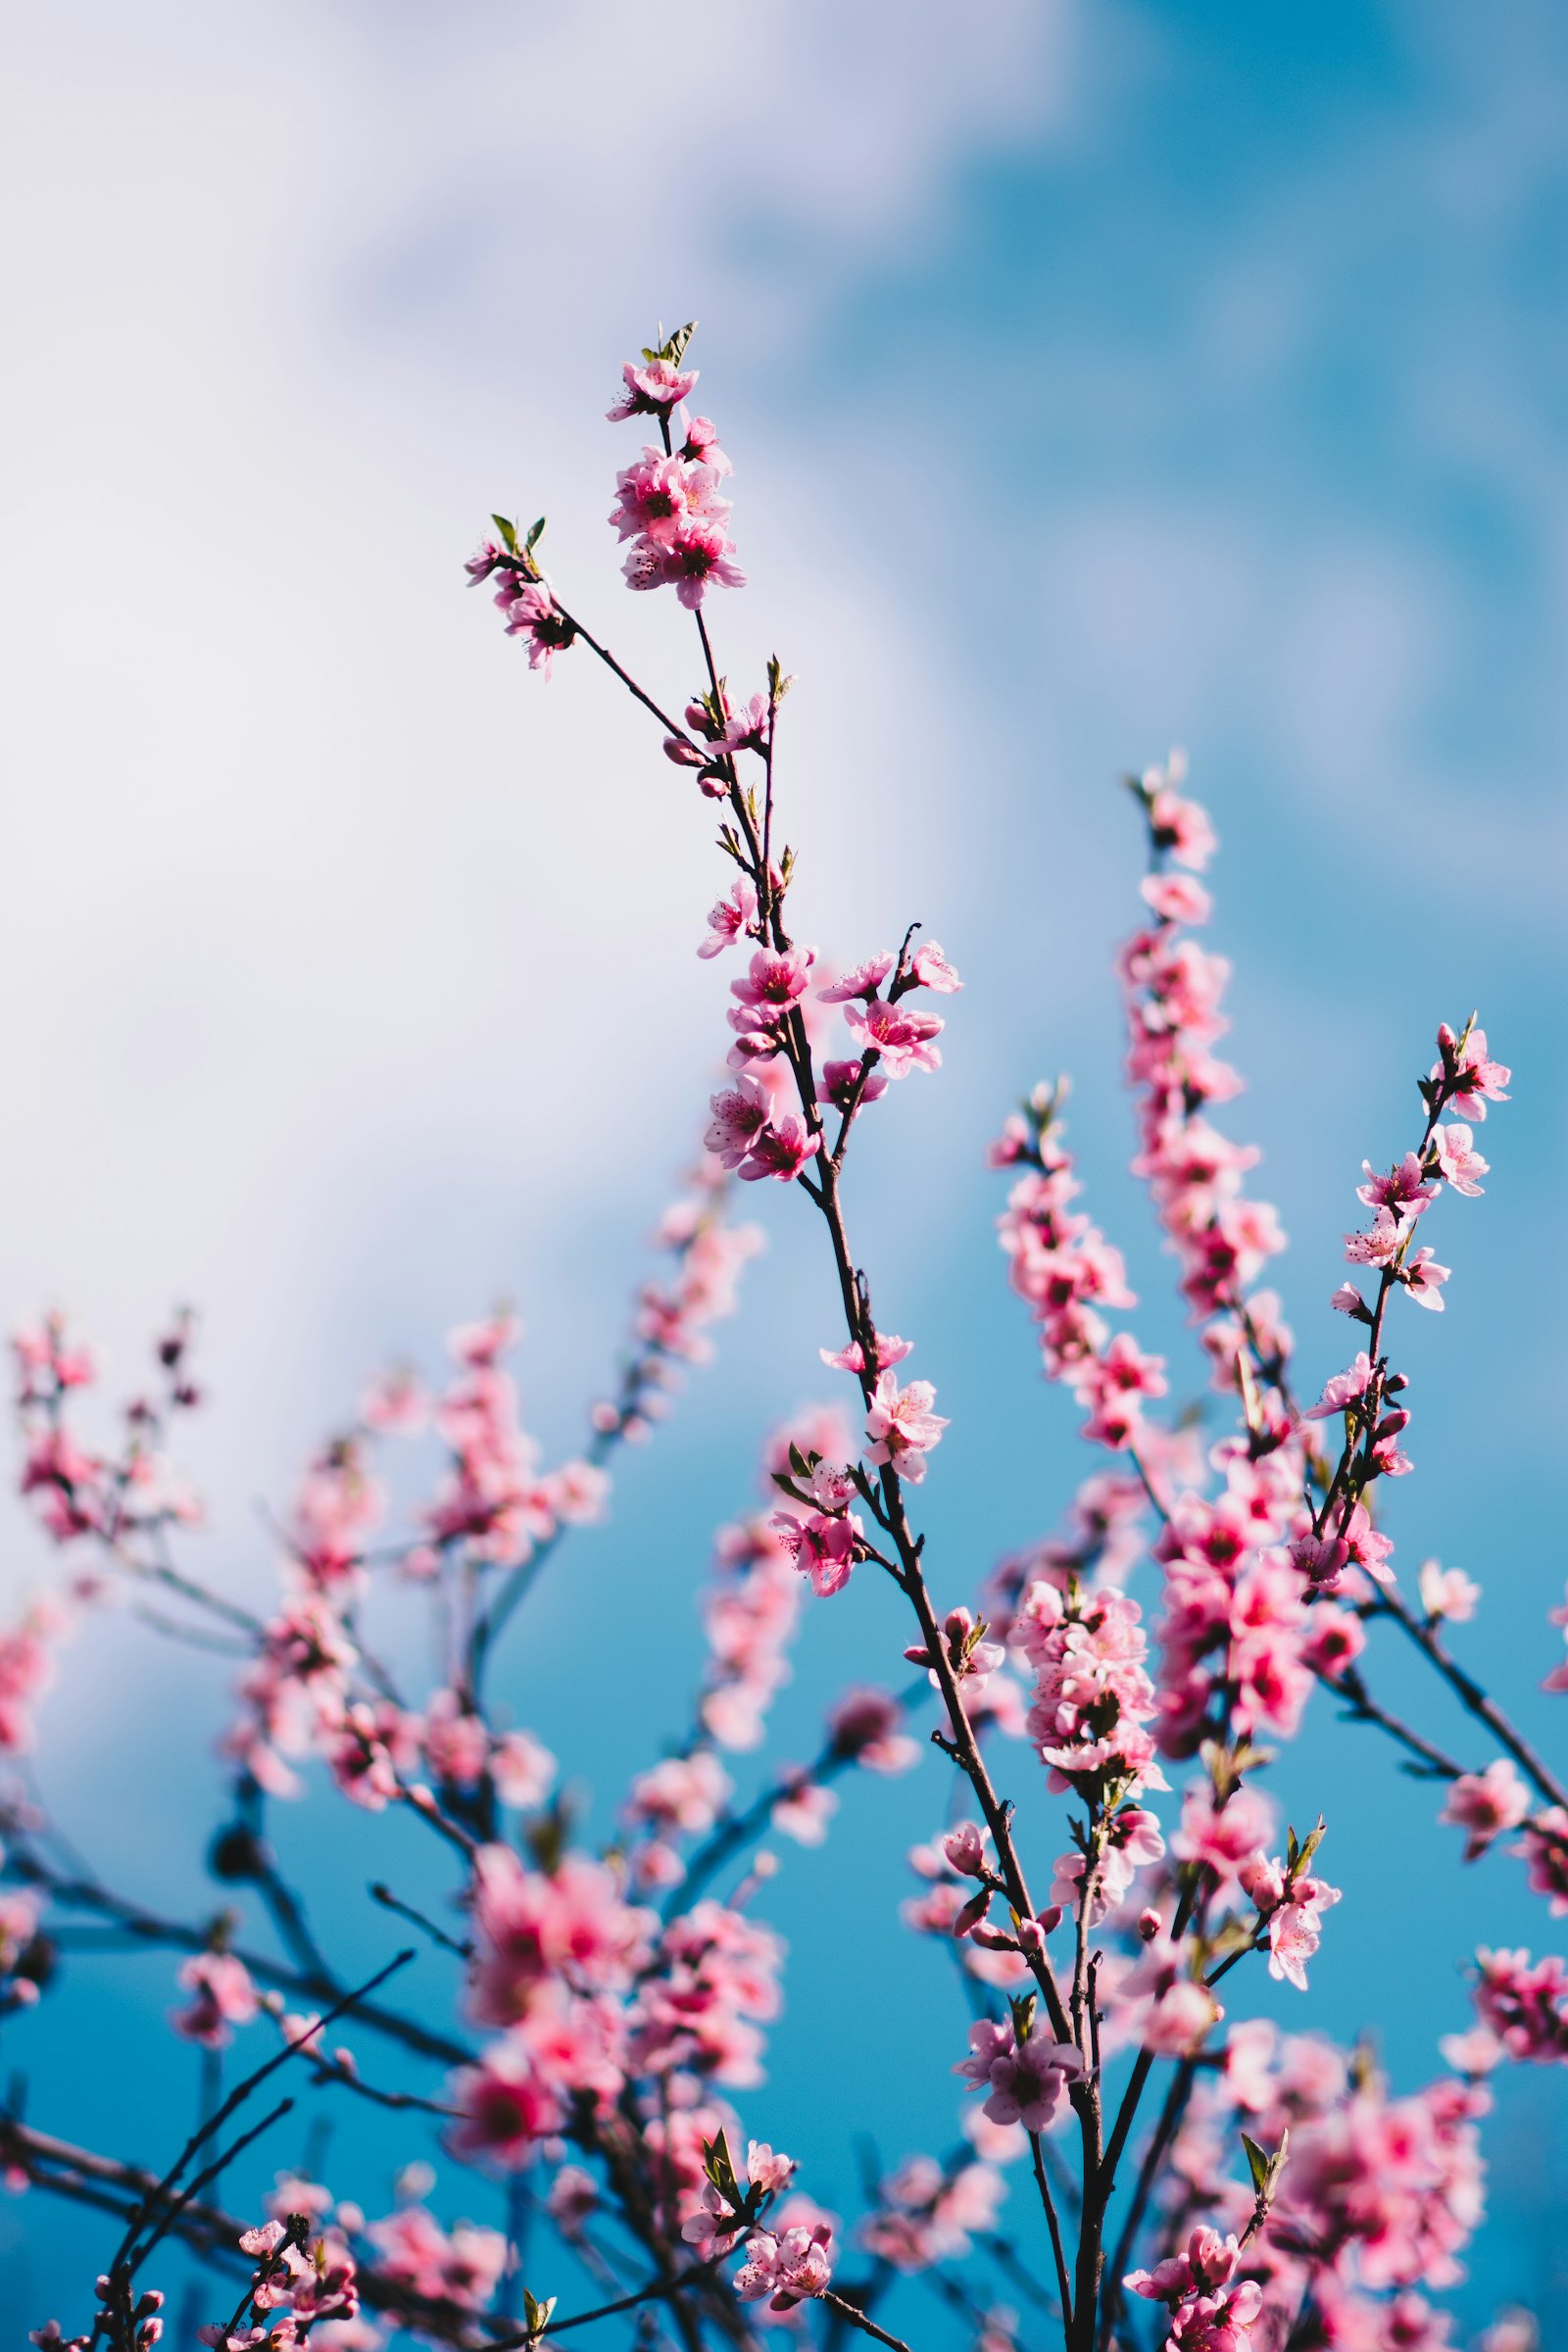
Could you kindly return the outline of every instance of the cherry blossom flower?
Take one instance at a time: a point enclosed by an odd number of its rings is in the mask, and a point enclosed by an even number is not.
[[[810,2228],[789,2228],[780,2236],[764,2230],[756,2232],[746,2240],[746,2261],[734,2278],[735,2290],[742,2300],[755,2301],[767,2297],[771,2309],[785,2313],[800,2302],[823,2294],[832,2280],[832,2230],[825,2222]]]
[[[1481,1589],[1458,1568],[1445,1570],[1435,1558],[1421,1563],[1418,1575],[1418,1589],[1422,1607],[1430,1621],[1468,1622],[1474,1615]]]
[[[914,1343],[903,1340],[899,1335],[877,1333],[873,1337],[874,1370],[879,1374],[903,1361],[912,1352]],[[853,1341],[838,1350],[819,1349],[821,1360],[828,1366],[858,1375],[865,1371],[865,1354],[859,1343]]]
[[[865,1420],[866,1459],[873,1464],[890,1466],[910,1483],[920,1483],[926,1474],[926,1456],[938,1444],[950,1420],[933,1412],[935,1390],[931,1382],[915,1381],[901,1390],[890,1369],[880,1372]]]
[[[1472,1129],[1468,1125],[1455,1123],[1447,1126],[1440,1124],[1434,1127],[1433,1141],[1442,1174],[1451,1188],[1462,1195],[1479,1197],[1484,1189],[1477,1179],[1490,1172],[1490,1164],[1473,1147]]]
[[[803,1518],[781,1512],[772,1520],[797,1567],[809,1578],[813,1592],[820,1597],[830,1597],[844,1588],[855,1564],[858,1546],[864,1540],[861,1523],[853,1513],[843,1512],[836,1515],[814,1513]]]
[[[668,360],[656,358],[639,365],[627,362],[621,368],[625,389],[606,416],[609,421],[622,421],[644,414],[666,416],[688,397],[701,371],[695,369],[684,371]]]
[[[906,999],[894,1004],[873,995],[866,1004],[851,1003],[845,1008],[846,1023],[864,1051],[877,1053],[890,1079],[902,1078],[912,1068],[934,1071],[941,1066],[941,1052],[932,1042],[945,1025],[939,1016],[917,1010]]]
[[[754,1181],[769,1177],[781,1182],[792,1182],[822,1148],[821,1136],[809,1134],[802,1117],[792,1114],[766,1124],[754,1138],[746,1156],[738,1162],[737,1173],[743,1181]]]
[[[957,973],[947,959],[939,943],[929,941],[916,949],[908,966],[909,977],[917,985],[937,993],[950,994],[961,990],[963,984]]]
[[[858,1000],[868,1001],[876,997],[884,980],[893,969],[898,958],[892,951],[881,951],[861,963],[840,974],[831,982],[819,988],[817,994],[822,1003],[838,1004]]]
[[[700,416],[687,420],[681,455],[690,462],[704,466],[721,477],[733,470],[731,463],[719,445],[715,428],[710,419]],[[696,380],[694,370],[692,380]]]
[[[1449,1278],[1450,1269],[1435,1261],[1435,1252],[1429,1248],[1422,1248],[1402,1267],[1399,1278],[1415,1303],[1436,1311],[1444,1311],[1446,1303],[1441,1295],[1441,1288]]]
[[[1499,1834],[1517,1827],[1530,1811],[1530,1795],[1511,1762],[1500,1758],[1479,1774],[1461,1774],[1451,1785],[1438,1820],[1466,1830],[1465,1862],[1477,1860]]]
[[[1531,1890],[1545,1896],[1551,1916],[1568,1915],[1568,1809],[1553,1804],[1524,1824],[1521,1839],[1514,1851],[1526,1860]]]
[[[527,640],[529,667],[542,669],[547,682],[552,673],[555,655],[571,647],[577,635],[575,625],[557,604],[549,587],[541,582],[519,583],[514,577],[494,600],[504,612],[507,633]]]
[[[1145,877],[1139,885],[1141,895],[1156,915],[1167,922],[1195,925],[1206,924],[1212,912],[1212,901],[1208,892],[1189,876],[1178,874],[1157,874]]]
[[[1511,1079],[1511,1069],[1489,1058],[1486,1031],[1472,1025],[1463,1045],[1446,1023],[1439,1025],[1438,1039],[1441,1060],[1430,1071],[1430,1082],[1439,1090],[1443,1106],[1458,1109],[1466,1120],[1485,1121],[1487,1101],[1504,1102],[1510,1099],[1505,1091]]]
[[[862,1060],[829,1059],[822,1064],[818,1087],[818,1102],[846,1113],[856,1102],[862,1107],[882,1098],[888,1090],[889,1080],[885,1071],[878,1068],[866,1068]]]
[[[1048,2131],[1063,2087],[1082,2074],[1080,2055],[1070,2044],[1054,2040],[1045,2026],[1033,2026],[1020,2041],[1013,2023],[999,2024],[982,2019],[969,2029],[970,2055],[954,2069],[974,2088],[989,2089],[983,2110],[995,2124],[1019,2124],[1028,2132]]]
[[[231,2027],[249,2023],[257,2015],[261,2002],[247,1968],[234,1954],[215,1951],[194,1955],[183,1963],[177,1973],[177,1984],[192,1996],[186,2008],[170,2013],[175,2033],[212,2050],[226,2046],[232,2039]]]
[[[742,879],[733,883],[727,895],[714,904],[708,916],[709,928],[707,937],[697,951],[700,958],[711,958],[746,935],[755,923],[758,911],[757,893],[751,884]]]

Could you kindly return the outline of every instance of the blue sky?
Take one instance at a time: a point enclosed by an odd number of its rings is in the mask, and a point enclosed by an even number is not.
[[[714,1059],[724,978],[690,956],[714,881],[700,822],[593,678],[526,679],[454,571],[488,508],[550,509],[556,565],[674,694],[690,683],[671,616],[626,608],[601,518],[619,447],[600,419],[617,360],[661,317],[702,316],[703,391],[737,458],[737,528],[754,585],[719,620],[734,669],[777,646],[804,680],[792,711],[803,920],[846,955],[921,916],[965,971],[941,1080],[901,1089],[860,1176],[865,1255],[955,1421],[929,1488],[933,1546],[954,1580],[1054,1520],[1082,1466],[1001,1276],[979,1146],[1016,1092],[1065,1066],[1095,1210],[1134,1263],[1143,1331],[1183,1344],[1127,1160],[1109,954],[1129,918],[1138,845],[1118,775],[1183,741],[1222,834],[1216,941],[1237,962],[1233,1132],[1256,1139],[1294,1245],[1283,1283],[1308,1376],[1335,1368],[1345,1335],[1326,1309],[1359,1161],[1402,1149],[1435,1024],[1479,1006],[1518,1098],[1488,1124],[1489,1196],[1445,1207],[1449,1311],[1408,1334],[1417,1469],[1393,1513],[1402,1556],[1462,1563],[1489,1591],[1466,1649],[1548,1741],[1560,1521],[1562,967],[1568,32],[1551,9],[997,6],[957,43],[941,7],[700,9],[675,74],[667,29],[616,1],[551,23],[495,3],[118,11],[71,0],[25,35],[6,170],[29,231],[9,291],[25,328],[0,592],[21,660],[8,742],[24,785],[5,897],[13,1090],[35,1123],[5,1178],[4,1312],[62,1298],[128,1362],[172,1297],[204,1303],[216,1402],[195,1462],[214,1497],[214,1573],[267,1573],[253,1516],[379,1354],[435,1359],[443,1327],[507,1289],[528,1314],[524,1385],[551,1445],[570,1444]],[[818,1386],[828,1286],[785,1201],[768,1200],[774,1242],[722,1359],[539,1604],[526,1702],[566,1753],[589,1692],[599,1702],[583,1773],[604,1799],[656,1737],[636,1708],[691,1671],[686,1607],[713,1525],[748,1497],[758,1431]],[[1343,2035],[1374,2018],[1396,2078],[1420,2081],[1462,2007],[1455,1966],[1478,1937],[1547,1944],[1550,1927],[1500,1856],[1461,1882],[1428,1795],[1323,1711],[1285,1771],[1293,1805],[1326,1811],[1341,1885],[1309,2019]],[[832,1842],[780,1883],[799,2019],[777,2040],[768,2127],[832,2176],[848,2159],[818,2119],[822,2070],[854,2064],[862,2025],[835,1991],[847,1936],[904,2025],[898,2067],[875,2069],[893,2154],[947,2133],[950,2084],[918,2052],[954,2027],[949,1989],[892,1928],[903,1851],[939,1800],[930,1773],[862,1797],[884,1853],[847,1898]],[[190,1815],[189,1765],[220,1710],[204,1676],[87,1638],[71,1661],[101,1730],[82,1743],[57,1701],[42,1768],[79,1834],[176,1899],[208,1822]],[[1499,2195],[1460,2307],[1469,2332],[1500,2297],[1537,2293],[1528,2194],[1562,2128],[1545,2080],[1504,2087]],[[168,2072],[152,1966],[128,2009],[78,1988],[38,2031],[84,2131],[96,2053],[120,2053],[130,2105]],[[854,1605],[809,1621],[780,1739],[801,1754],[825,1695],[888,1656],[893,1623],[857,1585]],[[64,2276],[81,2235],[29,2211],[32,2281]],[[106,1753],[134,1738],[146,1777],[93,1814]],[[45,1565],[19,1517],[7,1574],[21,1592]],[[668,1616],[626,1622],[618,1596],[651,1576]],[[584,1607],[605,1631],[591,1683],[570,1641]],[[20,2223],[0,2255],[0,2306],[21,2290]],[[1389,1694],[1455,1729],[1392,1660]]]

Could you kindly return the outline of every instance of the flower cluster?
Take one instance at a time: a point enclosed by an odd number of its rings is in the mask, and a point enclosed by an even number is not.
[[[406,2286],[419,2297],[446,2301],[475,2313],[487,2307],[505,2271],[508,2258],[507,2240],[503,2232],[463,2221],[446,2230],[422,2203],[405,2204],[391,2216],[367,2228],[366,2237],[376,2250],[379,2270],[387,2279]]]
[[[268,2352],[293,2352],[314,2335],[323,2341],[324,2324],[354,2322],[360,2309],[356,2262],[344,2237],[335,2230],[312,2238],[307,2215],[291,2215],[287,2220],[273,2219],[240,2235],[239,2249],[256,2261],[248,2302],[251,2319],[230,2328],[220,2323],[198,2328],[198,2339],[216,2352],[252,2352],[265,2345]]]
[[[1119,956],[1129,1036],[1127,1073],[1139,1109],[1141,1150],[1133,1168],[1149,1184],[1167,1241],[1181,1267],[1181,1287],[1197,1318],[1235,1318],[1251,1352],[1264,1361],[1273,1352],[1249,1332],[1247,1299],[1264,1266],[1286,1244],[1272,1206],[1247,1200],[1241,1180],[1257,1159],[1255,1149],[1235,1146],[1206,1121],[1205,1107],[1237,1097],[1243,1082],[1212,1051],[1230,1024],[1221,1009],[1231,966],[1184,934],[1208,922],[1209,895],[1191,877],[1205,868],[1216,842],[1202,807],[1182,797],[1186,758],[1173,751],[1163,769],[1150,769],[1133,787],[1145,810],[1154,869],[1141,887],[1153,921],[1132,934]],[[1233,1387],[1222,1348],[1215,1376]],[[1167,858],[1183,871],[1165,871]]]
[[[1238,2276],[1242,2252],[1237,2239],[1200,2225],[1193,2230],[1184,2251],[1159,2263],[1153,2271],[1132,2272],[1124,2283],[1140,2296],[1166,2303],[1169,2313],[1166,2344],[1175,2352],[1247,2352],[1252,2328],[1263,2311],[1262,2291],[1256,2280]]]
[[[1065,1383],[1090,1415],[1084,1435],[1114,1449],[1128,1446],[1141,1432],[1143,1399],[1165,1394],[1162,1359],[1144,1354],[1125,1332],[1112,1339],[1102,1310],[1134,1306],[1121,1256],[1090,1219],[1067,1206],[1081,1189],[1061,1137],[1059,1107],[1065,1089],[1039,1087],[990,1149],[992,1165],[1023,1165],[998,1225],[1012,1287],[1028,1302],[1040,1329],[1047,1377]]]
[[[1004,2179],[993,2163],[963,2160],[946,2167],[927,2155],[908,2158],[880,2185],[878,2201],[858,2230],[858,2242],[868,2253],[904,2276],[913,2275],[968,2254],[973,2236],[993,2230],[1004,2192]]]
[[[679,368],[690,330],[682,330],[659,351],[643,353],[643,366],[627,362],[622,371],[625,390],[608,414],[611,422],[651,416],[659,425],[662,447],[645,446],[640,458],[618,473],[616,504],[610,517],[621,541],[633,542],[623,569],[629,587],[642,590],[672,584],[682,605],[698,610],[710,584],[744,587],[745,575],[733,562],[734,548],[726,533],[731,502],[718,494],[718,483],[733,469],[708,417],[687,418],[683,406],[698,379],[699,370]]]
[[[1027,1730],[1049,1771],[1052,1788],[1070,1788],[1098,1804],[1111,1805],[1166,1784],[1155,1760],[1156,1693],[1145,1663],[1148,1646],[1137,1602],[1110,1587],[1087,1594],[1040,1581],[1025,1593],[1012,1633],[1036,1672]]]
[[[1476,2010],[1480,2019],[1500,2050],[1515,2060],[1536,2063],[1568,2063],[1568,1962],[1553,1954],[1535,1962],[1527,1949],[1481,1949],[1477,1955]]]

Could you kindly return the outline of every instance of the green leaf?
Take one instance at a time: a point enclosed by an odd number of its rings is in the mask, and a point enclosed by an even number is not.
[[[510,520],[498,514],[493,514],[491,518],[504,544],[510,553],[515,554],[516,549],[516,535],[514,526]]]
[[[524,544],[525,552],[531,555],[546,529],[546,517],[541,516],[532,525],[527,532]]]
[[[1305,1871],[1326,1835],[1326,1823],[1321,1814],[1315,1826],[1297,1854],[1295,1871]],[[1294,1846],[1294,1832],[1291,1839]]]
[[[1254,2196],[1260,2200],[1266,2197],[1270,2182],[1271,2160],[1266,2152],[1244,2132],[1241,2135],[1250,2170]]]
[[[742,2200],[725,2131],[721,2128],[712,2142],[703,2142],[704,2171],[707,2178],[733,2209],[738,2208]]]
[[[547,2328],[558,2299],[554,2295],[541,2301],[525,2288],[523,2296],[526,2327],[530,2340],[539,2337]]]

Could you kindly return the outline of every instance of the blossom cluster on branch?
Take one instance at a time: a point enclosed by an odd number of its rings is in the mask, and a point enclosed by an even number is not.
[[[574,651],[630,694],[716,827],[723,869],[695,952],[723,972],[701,1158],[655,1238],[668,1264],[638,1290],[620,1368],[569,1458],[549,1461],[522,1414],[518,1319],[505,1306],[453,1332],[441,1381],[388,1371],[311,1458],[275,1527],[275,1590],[255,1603],[202,1582],[188,1563],[201,1506],[173,1464],[181,1419],[200,1404],[189,1315],[172,1322],[113,1445],[85,1434],[96,1363],[55,1315],[16,1338],[22,1490],[65,1569],[0,1641],[0,1755],[21,1759],[73,1625],[119,1594],[156,1630],[233,1653],[233,1695],[209,1861],[226,1901],[214,1920],[165,1918],[134,1886],[90,1874],[19,1776],[4,1793],[0,2011],[68,1998],[73,1942],[105,1927],[170,1955],[170,2030],[200,2054],[199,2125],[167,2170],[47,2136],[47,2084],[0,2119],[6,2178],[124,2224],[72,2337],[51,2320],[32,2341],[148,2352],[169,2325],[155,2272],[184,2244],[215,2352],[370,2352],[398,2335],[482,2352],[621,2321],[648,2351],[860,2334],[908,2352],[884,2320],[917,2312],[985,2351],[1441,2352],[1447,2288],[1483,2211],[1482,2128],[1496,2064],[1568,2062],[1568,1959],[1485,1948],[1473,1960],[1474,2013],[1424,2088],[1396,2094],[1371,2055],[1247,2012],[1261,1976],[1303,1997],[1340,1890],[1319,1870],[1327,1824],[1283,1822],[1268,1771],[1315,1702],[1382,1735],[1441,1794],[1461,1868],[1505,1839],[1550,1920],[1568,1913],[1568,1791],[1449,1645],[1480,1592],[1435,1559],[1402,1572],[1381,1506],[1411,1420],[1397,1313],[1443,1308],[1451,1274],[1423,1237],[1446,1194],[1481,1194],[1477,1129],[1511,1083],[1476,1022],[1440,1026],[1409,1148],[1355,1188],[1364,1210],[1312,1344],[1351,1321],[1357,1345],[1307,1403],[1271,1268],[1286,1247],[1276,1211],[1247,1189],[1258,1152],[1214,1122],[1243,1085],[1219,1052],[1230,967],[1203,943],[1215,835],[1178,755],[1131,781],[1148,862],[1118,959],[1139,1177],[1175,1268],[1209,1403],[1188,1410],[1177,1366],[1140,1343],[1124,1255],[1084,1207],[1060,1081],[1031,1090],[986,1153],[1010,1186],[998,1225],[1010,1282],[1095,1452],[1058,1528],[976,1574],[915,1526],[915,1493],[953,1458],[926,1355],[881,1321],[850,1226],[847,1171],[861,1119],[918,1120],[898,1081],[937,1075],[955,964],[912,924],[899,943],[830,955],[789,928],[797,859],[782,831],[780,718],[792,681],[775,659],[748,694],[730,686],[710,632],[710,590],[742,588],[717,428],[693,411],[686,327],[627,364],[612,416],[654,435],[616,475],[612,517],[633,590],[672,587],[693,630],[694,686],[662,696],[632,676],[541,566],[543,529],[501,518],[468,564],[542,675]],[[515,1624],[553,1557],[612,1507],[619,1447],[650,1439],[726,1315],[760,1233],[732,1219],[735,1187],[768,1180],[818,1227],[839,1318],[818,1350],[836,1394],[767,1434],[752,1501],[716,1531],[686,1698],[659,1724],[610,1819],[584,1814],[520,1703]],[[858,1776],[904,1774],[925,1758],[932,1787],[904,1924],[959,1983],[949,2037],[911,2050],[858,1985],[878,2067],[923,2067],[954,2112],[949,2144],[864,2165],[858,2210],[767,2139],[767,2060],[788,1973],[768,1902],[782,1839],[808,1847],[855,1827]],[[451,1901],[436,1918],[379,1880],[370,1896],[441,1964],[443,2010],[384,1990],[409,1954],[355,1986],[279,1860],[279,1807],[342,1801],[344,1830],[374,1845],[377,1816],[407,1817],[433,1840]],[[235,2216],[220,2194],[295,2100],[369,2102],[409,2142],[390,2211],[296,2170]],[[872,1579],[893,1589],[905,1629],[879,1679],[846,1684],[806,1759],[761,1758],[797,1642],[847,1641]],[[1453,1757],[1376,1696],[1373,1638],[1406,1642],[1466,1714],[1475,1749]]]

